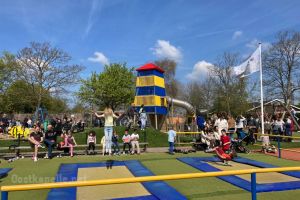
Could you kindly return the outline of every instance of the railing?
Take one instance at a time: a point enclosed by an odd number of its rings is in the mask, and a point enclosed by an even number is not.
[[[126,178],[100,180],[82,181],[66,182],[47,183],[35,184],[17,185],[11,186],[1,186],[1,194],[2,200],[8,200],[8,192],[19,191],[37,190],[46,189],[60,188],[77,187],[91,186],[104,185],[114,184],[133,183],[139,182],[158,181],[162,181],[184,179],[198,178],[213,177],[233,175],[251,174],[251,186],[252,200],[257,200],[256,183],[256,173],[282,172],[291,171],[300,171],[300,167],[285,167],[283,168],[265,168],[255,169],[237,170],[216,172],[196,173],[179,174],[169,175],[149,176]]]

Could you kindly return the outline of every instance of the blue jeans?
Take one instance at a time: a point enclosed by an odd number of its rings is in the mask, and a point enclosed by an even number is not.
[[[51,158],[52,156],[52,152],[53,148],[56,143],[55,141],[51,141],[47,139],[45,139],[44,142],[48,149],[48,157]]]
[[[120,152],[120,148],[119,147],[118,142],[113,142],[114,153],[119,153]]]
[[[174,142],[169,142],[169,153],[173,154],[174,152]]]
[[[106,126],[104,127],[105,139],[105,152],[107,153],[111,153],[112,140],[113,128],[112,126]]]

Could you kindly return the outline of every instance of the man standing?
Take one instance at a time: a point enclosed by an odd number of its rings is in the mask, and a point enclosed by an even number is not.
[[[204,130],[206,123],[204,117],[200,115],[199,114],[196,118],[197,126],[198,126],[198,130],[199,132]]]
[[[52,157],[52,151],[54,146],[55,146],[57,138],[57,134],[53,129],[52,125],[48,125],[47,128],[47,130],[45,134],[45,138],[44,142],[48,149],[48,153],[45,157],[47,160],[48,158],[51,159]]]
[[[169,132],[168,130],[168,135],[169,149],[169,153],[172,155],[174,155],[174,145],[176,138],[176,133],[173,129],[173,124],[170,128]]]

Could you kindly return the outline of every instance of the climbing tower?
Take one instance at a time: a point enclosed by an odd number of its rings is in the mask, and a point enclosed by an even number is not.
[[[143,104],[146,111],[152,127],[155,127],[156,129],[160,129],[163,123],[167,113],[167,101],[165,88],[164,75],[164,70],[158,66],[151,63],[148,63],[137,69],[136,68],[137,73],[136,88],[135,100],[134,101],[136,109],[139,110],[141,105]]]

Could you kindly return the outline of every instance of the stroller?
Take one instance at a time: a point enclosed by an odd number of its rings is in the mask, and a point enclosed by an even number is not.
[[[237,132],[238,138],[234,140],[232,140],[231,144],[231,148],[235,150],[236,152],[240,153],[244,153],[248,154],[250,153],[250,149],[247,147],[250,143],[253,144],[254,144],[255,140],[254,141],[253,135],[247,133],[243,131],[239,131]],[[246,143],[246,146],[243,144]]]

